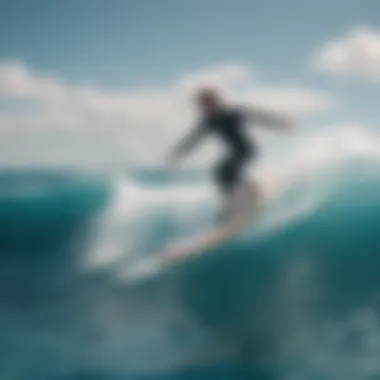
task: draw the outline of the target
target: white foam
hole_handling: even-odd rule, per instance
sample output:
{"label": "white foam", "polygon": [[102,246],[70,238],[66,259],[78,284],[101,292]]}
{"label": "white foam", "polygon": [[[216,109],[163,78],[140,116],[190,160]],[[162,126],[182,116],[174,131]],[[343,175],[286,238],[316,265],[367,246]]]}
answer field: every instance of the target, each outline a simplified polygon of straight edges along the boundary
{"label": "white foam", "polygon": [[212,190],[204,183],[192,186],[185,186],[176,184],[157,187],[152,187],[130,180],[118,179],[115,183],[113,189],[112,202],[102,216],[97,220],[91,248],[83,264],[87,267],[97,268],[104,267],[117,263],[122,259],[126,262],[128,258],[135,259],[143,248],[150,234],[153,234],[163,221],[169,221],[185,234],[191,229],[195,230],[201,227],[212,215],[211,211],[215,204]]}

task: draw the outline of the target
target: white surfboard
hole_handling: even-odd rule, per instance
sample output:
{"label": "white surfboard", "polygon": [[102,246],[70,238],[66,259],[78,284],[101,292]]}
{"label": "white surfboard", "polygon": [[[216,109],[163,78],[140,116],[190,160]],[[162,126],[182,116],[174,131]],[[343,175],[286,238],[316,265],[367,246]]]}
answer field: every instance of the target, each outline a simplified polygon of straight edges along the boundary
{"label": "white surfboard", "polygon": [[196,258],[197,256],[209,253],[211,249],[216,247],[241,232],[251,224],[263,204],[263,199],[262,194],[258,187],[248,184],[239,189],[238,193],[234,195],[234,200],[229,205],[229,216],[227,221],[206,231],[199,236],[187,241],[182,241],[178,243],[170,245],[162,251],[151,255],[145,259],[141,260],[132,267],[128,268],[127,278],[143,277],[147,275],[153,274],[168,265]]}

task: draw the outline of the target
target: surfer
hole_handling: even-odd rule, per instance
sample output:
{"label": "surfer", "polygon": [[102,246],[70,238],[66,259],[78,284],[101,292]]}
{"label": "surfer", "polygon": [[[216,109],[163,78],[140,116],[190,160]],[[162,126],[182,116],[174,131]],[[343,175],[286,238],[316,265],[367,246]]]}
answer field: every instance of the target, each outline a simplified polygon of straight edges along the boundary
{"label": "surfer", "polygon": [[[223,98],[217,90],[212,88],[203,88],[195,96],[196,105],[200,112],[200,120],[196,127],[171,151],[168,157],[168,163],[171,165],[191,151],[206,135],[216,135],[221,139],[226,147],[226,154],[214,169],[214,178],[225,205],[228,207],[229,201],[234,194],[234,190],[238,188],[244,180],[243,172],[248,163],[257,159],[258,153],[257,145],[248,135],[244,127],[249,123],[259,124],[270,127],[289,128],[292,124],[292,119],[268,111],[256,108],[248,109],[231,107],[225,103]],[[223,207],[220,217],[222,219],[227,216],[228,212],[227,208]]]}

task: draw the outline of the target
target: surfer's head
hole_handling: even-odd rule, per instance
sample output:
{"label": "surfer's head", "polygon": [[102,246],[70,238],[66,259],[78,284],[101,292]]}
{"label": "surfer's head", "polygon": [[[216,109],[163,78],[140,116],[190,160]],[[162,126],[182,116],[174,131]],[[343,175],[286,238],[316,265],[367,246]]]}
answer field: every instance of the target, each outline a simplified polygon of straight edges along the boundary
{"label": "surfer's head", "polygon": [[207,87],[208,88],[203,88],[198,91],[195,96],[195,100],[197,107],[199,107],[201,111],[207,114],[212,114],[216,112],[222,108],[223,103],[222,98],[219,92],[215,88]]}

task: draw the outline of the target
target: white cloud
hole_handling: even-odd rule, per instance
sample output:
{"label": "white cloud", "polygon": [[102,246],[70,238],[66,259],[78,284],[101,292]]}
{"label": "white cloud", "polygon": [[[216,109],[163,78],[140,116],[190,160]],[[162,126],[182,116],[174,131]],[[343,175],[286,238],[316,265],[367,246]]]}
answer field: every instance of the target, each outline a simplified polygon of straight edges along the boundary
{"label": "white cloud", "polygon": [[199,86],[217,86],[227,91],[229,87],[244,86],[248,83],[252,83],[253,74],[251,69],[248,66],[234,63],[219,65],[207,68],[195,73],[190,74],[180,78],[178,82],[180,87],[183,87],[186,91],[193,90]]}
{"label": "white cloud", "polygon": [[53,101],[61,101],[68,97],[68,87],[57,78],[44,75],[39,75],[31,71],[24,65],[16,61],[10,61],[0,64],[0,97],[14,99],[26,99],[45,103],[49,103]]}
{"label": "white cloud", "polygon": [[[93,156],[102,161],[106,156],[115,159],[124,159],[134,157],[139,160],[149,157],[154,160],[161,156],[171,141],[192,123],[192,108],[190,103],[192,91],[201,85],[218,85],[232,101],[236,100],[266,106],[300,116],[319,111],[330,105],[330,99],[326,94],[299,87],[265,87],[256,80],[250,67],[242,64],[222,64],[182,76],[166,86],[118,91],[105,90],[94,86],[71,84],[58,77],[33,71],[24,64],[16,61],[0,62],[0,106],[5,104],[0,110],[0,133],[2,137],[0,149],[11,140],[15,151],[20,150],[19,159],[56,162],[59,149],[52,149],[51,145],[63,146],[62,140],[71,141],[66,147],[68,160],[75,162],[85,155],[87,161]],[[39,142],[40,149],[36,149],[32,152],[25,151],[25,147],[31,139]],[[10,158],[0,154],[0,162],[7,163],[14,160],[14,155]],[[53,151],[56,157],[50,157]]]}
{"label": "white cloud", "polygon": [[273,109],[300,117],[308,115],[325,109],[334,102],[332,99],[327,93],[321,92],[312,92],[300,87],[291,87],[279,88],[273,87],[271,88],[259,88],[241,92],[240,97],[241,101]]}
{"label": "white cloud", "polygon": [[316,68],[335,74],[346,75],[352,75],[369,79],[380,80],[380,30],[361,27],[351,31],[344,36],[326,43],[318,50],[313,58],[313,63]]}

